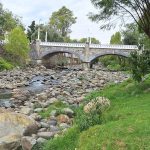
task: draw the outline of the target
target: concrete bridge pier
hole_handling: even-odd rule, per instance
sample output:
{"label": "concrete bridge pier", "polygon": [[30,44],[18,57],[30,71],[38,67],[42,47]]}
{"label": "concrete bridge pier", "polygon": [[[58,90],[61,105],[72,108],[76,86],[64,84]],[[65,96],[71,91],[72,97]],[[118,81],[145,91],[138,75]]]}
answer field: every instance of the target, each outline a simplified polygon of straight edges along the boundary
{"label": "concrete bridge pier", "polygon": [[82,62],[82,69],[84,70],[88,70],[93,67],[91,66],[90,62]]}

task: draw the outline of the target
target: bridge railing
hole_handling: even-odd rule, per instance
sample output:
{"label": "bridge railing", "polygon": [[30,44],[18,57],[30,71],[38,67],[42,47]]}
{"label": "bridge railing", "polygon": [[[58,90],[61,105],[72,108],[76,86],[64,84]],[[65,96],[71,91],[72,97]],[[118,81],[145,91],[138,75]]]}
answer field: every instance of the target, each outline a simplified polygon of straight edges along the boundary
{"label": "bridge railing", "polygon": [[102,44],[103,45],[99,44],[90,44],[90,48],[95,48],[99,49],[97,48],[106,49],[118,49],[129,50],[133,50],[131,49],[135,50],[138,49],[137,45],[108,45],[104,44],[106,45]]}
{"label": "bridge railing", "polygon": [[[89,44],[89,48],[100,49],[113,49],[128,50],[137,50],[138,48],[138,46],[136,45],[115,45],[99,44]],[[79,48],[83,48],[87,45],[84,43],[68,43],[52,42],[41,42],[40,45],[43,46],[47,46],[62,47],[70,47]]]}
{"label": "bridge railing", "polygon": [[54,46],[59,47],[74,47],[79,48],[77,47],[82,48],[80,47],[84,48],[85,46],[85,44],[83,43],[67,43],[53,42],[41,42],[40,45],[43,46],[52,46],[56,47]]}

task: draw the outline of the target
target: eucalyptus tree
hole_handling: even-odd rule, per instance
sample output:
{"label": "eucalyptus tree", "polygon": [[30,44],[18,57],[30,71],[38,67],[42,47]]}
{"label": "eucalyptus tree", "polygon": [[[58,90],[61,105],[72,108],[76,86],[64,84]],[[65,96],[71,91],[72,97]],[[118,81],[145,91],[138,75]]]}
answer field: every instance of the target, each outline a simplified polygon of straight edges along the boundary
{"label": "eucalyptus tree", "polygon": [[105,22],[105,24],[100,27],[102,28],[106,28],[110,29],[111,27],[116,25],[117,19],[121,19],[122,22],[129,20],[129,17],[133,19],[138,25],[145,33],[150,39],[150,0],[91,0],[92,4],[100,11],[96,14],[91,13],[90,12],[89,17],[91,20],[99,22],[100,20],[104,20]]}
{"label": "eucalyptus tree", "polygon": [[76,19],[78,18],[74,17],[73,12],[64,6],[62,8],[57,11],[53,12],[49,22],[50,26],[52,26],[56,31],[60,33],[62,37],[67,37],[70,32],[71,34],[71,30],[70,27],[74,24],[76,23]]}

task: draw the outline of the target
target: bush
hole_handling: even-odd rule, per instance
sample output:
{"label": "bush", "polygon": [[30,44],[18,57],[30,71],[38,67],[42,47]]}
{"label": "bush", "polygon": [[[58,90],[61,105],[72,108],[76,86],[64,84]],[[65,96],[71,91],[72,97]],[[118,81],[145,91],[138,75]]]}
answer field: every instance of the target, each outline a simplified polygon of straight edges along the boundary
{"label": "bush", "polygon": [[143,80],[146,74],[150,73],[150,50],[145,50],[143,51],[141,52],[143,53],[140,53],[137,51],[132,52],[130,58],[131,70],[133,78],[135,81],[140,82]]}
{"label": "bush", "polygon": [[76,125],[77,125],[81,132],[82,131],[86,130],[90,127],[98,124],[101,124],[102,108],[100,104],[95,101],[95,106],[94,104],[95,109],[91,109],[89,112],[85,112],[83,106],[79,109],[78,108],[77,114],[75,120]]}
{"label": "bush", "polygon": [[8,70],[13,68],[13,65],[8,62],[4,59],[0,57],[0,71],[4,70],[4,69]]}
{"label": "bush", "polygon": [[27,59],[29,58],[29,50],[30,50],[29,46],[29,42],[27,38],[25,33],[24,32],[21,27],[17,27],[15,28],[9,33],[8,38],[8,43],[6,43],[5,47],[4,47],[6,51],[9,55],[9,59],[13,62],[19,64],[25,64]]}

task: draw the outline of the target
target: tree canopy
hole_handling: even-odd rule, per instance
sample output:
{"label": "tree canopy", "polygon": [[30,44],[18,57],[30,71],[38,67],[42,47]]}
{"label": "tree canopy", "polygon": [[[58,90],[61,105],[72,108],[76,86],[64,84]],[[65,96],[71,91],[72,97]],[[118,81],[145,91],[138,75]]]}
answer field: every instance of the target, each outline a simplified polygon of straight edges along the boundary
{"label": "tree canopy", "polygon": [[98,22],[101,20],[102,20],[106,21],[104,25],[101,26],[101,28],[110,28],[116,24],[116,19],[120,19],[123,21],[129,20],[129,17],[131,17],[138,25],[149,37],[150,39],[150,8],[150,0],[91,0],[92,3],[99,11],[100,9],[99,13],[95,14],[91,13],[89,14],[89,18],[93,20]]}
{"label": "tree canopy", "polygon": [[30,26],[28,26],[27,33],[28,38],[30,41],[31,42],[36,30],[35,20],[34,22],[33,20]]}
{"label": "tree canopy", "polygon": [[150,40],[146,34],[140,31],[137,24],[136,23],[132,23],[130,24],[126,24],[125,28],[121,31],[121,32],[123,39],[123,44],[128,45],[144,45],[145,49],[149,49],[150,47]]}
{"label": "tree canopy", "polygon": [[50,16],[50,21],[49,23],[57,32],[61,34],[62,37],[64,37],[68,36],[69,33],[71,33],[71,31],[70,27],[74,24],[76,23],[76,17],[74,17],[73,12],[64,6],[62,8],[55,12],[53,12],[51,18]]}
{"label": "tree canopy", "polygon": [[13,13],[8,10],[5,10],[3,7],[2,3],[0,3],[0,39],[3,39],[4,38],[4,34],[7,30],[9,32],[13,29],[18,25],[23,27],[22,23],[20,21],[19,17],[16,16],[12,14]]}
{"label": "tree canopy", "polygon": [[110,44],[122,44],[121,37],[121,36],[120,32],[116,32],[115,34],[111,36]]}

